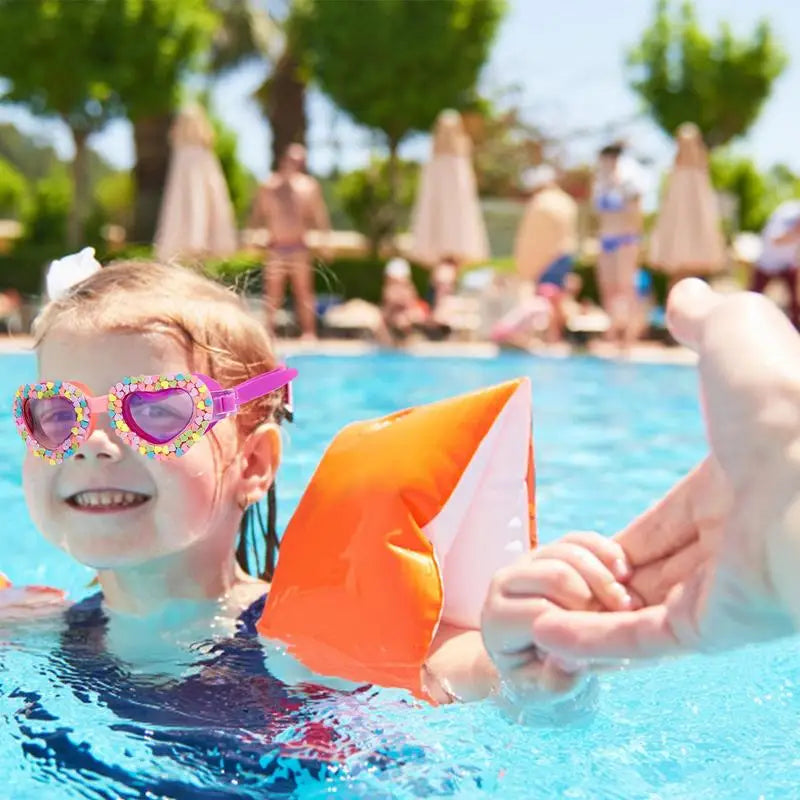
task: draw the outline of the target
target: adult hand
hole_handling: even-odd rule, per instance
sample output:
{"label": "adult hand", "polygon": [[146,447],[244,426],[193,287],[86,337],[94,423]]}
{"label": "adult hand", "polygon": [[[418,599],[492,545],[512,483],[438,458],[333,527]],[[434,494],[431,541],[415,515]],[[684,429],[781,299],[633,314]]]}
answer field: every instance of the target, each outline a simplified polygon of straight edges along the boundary
{"label": "adult hand", "polygon": [[539,701],[571,691],[579,681],[583,665],[565,661],[543,651],[531,634],[536,631],[539,619],[555,614],[596,609],[617,610],[635,608],[635,602],[621,582],[630,575],[621,545],[594,532],[574,532],[555,542],[535,549],[495,574],[482,609],[481,632],[484,645],[504,685],[513,686],[515,694]]}
{"label": "adult hand", "polygon": [[755,294],[718,295],[702,282],[691,278],[678,284],[669,298],[668,323],[675,338],[698,353],[701,392],[712,455],[681,481],[662,500],[616,537],[634,568],[629,584],[645,602],[641,610],[604,613],[571,612],[555,608],[531,625],[531,644],[557,657],[601,662],[627,658],[648,658],[690,650],[725,649],[794,633],[800,614],[800,494],[800,338],[782,313],[769,300]]}

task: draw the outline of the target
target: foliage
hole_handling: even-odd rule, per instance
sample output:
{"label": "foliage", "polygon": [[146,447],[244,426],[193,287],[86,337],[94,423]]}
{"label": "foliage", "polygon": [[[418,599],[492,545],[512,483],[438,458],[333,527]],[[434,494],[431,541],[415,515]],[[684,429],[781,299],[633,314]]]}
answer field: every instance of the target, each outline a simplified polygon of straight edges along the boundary
{"label": "foliage", "polygon": [[398,172],[398,195],[393,200],[390,182],[388,160],[373,160],[368,167],[343,174],[336,183],[335,194],[355,229],[367,237],[372,253],[377,253],[381,245],[397,228],[397,222],[407,218],[414,201],[419,170],[418,164],[401,161]]}
{"label": "foliage", "polygon": [[267,8],[253,0],[210,0],[212,8],[219,14],[220,24],[213,38],[210,59],[210,70],[215,76],[223,75],[243,63],[257,59],[268,62],[271,67],[262,85],[253,94],[268,121],[272,135],[272,168],[276,168],[285,148],[293,142],[304,142],[307,124],[305,109],[305,96],[309,75],[305,64],[306,56],[297,35],[296,10],[299,6],[290,0],[272,1]]}
{"label": "foliage", "polygon": [[[371,256],[347,258],[337,258],[327,263],[318,262],[315,271],[315,291],[319,294],[337,294],[343,299],[360,298],[378,304],[381,296],[385,260]],[[241,254],[225,261],[213,262],[205,265],[210,275],[242,291],[257,294],[261,292],[262,262],[258,256],[250,254]],[[576,263],[575,270],[581,277],[583,282],[581,297],[599,304],[599,298],[595,274],[595,264],[590,261]],[[668,278],[663,273],[651,271],[645,267],[653,283],[654,300],[662,306],[666,300]],[[430,287],[430,271],[421,265],[412,264],[412,277],[421,296],[426,296]],[[516,271],[513,259],[493,265],[499,271]]]}
{"label": "foliage", "polygon": [[253,0],[208,0],[210,6],[218,16],[219,23],[212,40],[209,68],[214,75],[223,75],[251,60],[264,59],[274,61],[284,49],[286,24],[292,15],[294,4],[292,0],[272,0],[267,4]]}
{"label": "foliage", "polygon": [[749,231],[760,231],[775,207],[784,201],[800,197],[800,177],[784,165],[776,165],[765,173],[761,173],[750,158],[733,154],[725,150],[713,153],[710,163],[712,181],[718,190],[731,194],[736,198],[737,206],[734,224],[736,230]]}
{"label": "foliage", "polygon": [[93,205],[84,227],[84,240],[97,247],[101,245],[107,225],[112,224],[121,226],[127,230],[131,226],[135,194],[132,174],[128,171],[109,172],[94,185],[93,198]]}
{"label": "foliage", "polygon": [[[85,144],[88,133],[101,129],[111,117],[127,114],[136,126],[140,120],[169,114],[176,103],[183,77],[198,65],[208,49],[218,17],[204,0],[94,0],[85,3],[68,0],[43,0],[39,2],[0,1],[0,74],[10,82],[5,99],[26,104],[34,114],[60,117],[71,128],[76,148],[74,168],[75,194],[68,236],[76,246],[89,205]],[[166,157],[154,156],[159,168],[152,168],[152,162],[141,170],[139,162],[153,156],[152,149],[145,153],[137,152],[137,178],[139,190],[146,196],[148,211],[152,211],[153,199],[163,187]],[[166,142],[157,141],[155,149],[165,150]],[[135,135],[138,150],[144,137]]]}
{"label": "foliage", "polygon": [[215,153],[220,163],[235,212],[237,220],[241,223],[246,219],[249,213],[257,182],[255,178],[240,161],[237,154],[237,141],[235,133],[228,128],[218,119],[212,116],[211,120],[215,134]]}
{"label": "foliage", "polygon": [[41,291],[44,270],[50,261],[63,255],[69,212],[72,203],[73,183],[65,165],[58,161],[47,175],[33,183],[29,211],[24,222],[24,234],[22,239],[16,243],[11,252],[0,256],[0,289],[14,288],[24,295],[38,295]]}
{"label": "foliage", "polygon": [[[526,167],[541,160],[543,146],[541,132],[521,120],[517,108],[500,113],[490,107],[479,115],[466,114],[467,128],[474,142],[473,156],[479,193],[484,196],[497,197],[511,197],[520,195],[519,176]],[[480,122],[472,122],[477,116]]]}
{"label": "foliage", "polygon": [[34,114],[59,117],[74,131],[87,133],[101,128],[110,116],[122,112],[108,78],[113,62],[113,35],[105,42],[103,19],[108,3],[76,3],[65,0],[49,0],[45,2],[21,3],[16,0],[0,0],[0,73],[9,83],[4,99],[26,105]]}
{"label": "foliage", "polygon": [[39,244],[56,244],[63,249],[66,236],[68,218],[73,196],[73,185],[64,165],[58,164],[49,175],[35,183],[33,194],[33,209],[30,217],[27,221],[25,240]]}
{"label": "foliage", "polygon": [[[360,298],[376,304],[380,303],[383,281],[384,259],[368,256],[366,257],[336,258],[328,262],[317,260],[314,271],[316,293],[339,296],[342,300]],[[235,287],[240,291],[258,295],[262,290],[262,258],[254,254],[241,254],[223,261],[210,262],[205,265],[209,275]],[[421,266],[412,264],[412,278],[423,296],[429,289],[429,271]]]}
{"label": "foliage", "polygon": [[717,147],[744,133],[753,125],[771,91],[774,82],[788,64],[787,58],[766,21],[760,22],[751,36],[737,40],[727,24],[722,25],[715,39],[701,29],[691,2],[685,2],[677,13],[673,13],[670,0],[657,0],[654,19],[628,57],[632,87],[641,97],[654,121],[671,137],[682,122],[691,121],[698,125],[708,147]]}
{"label": "foliage", "polygon": [[0,291],[7,289],[15,289],[25,296],[39,295],[42,290],[44,270],[52,260],[64,254],[63,244],[51,244],[39,245],[25,242],[17,245],[9,254],[0,253]]}
{"label": "foliage", "polygon": [[[209,49],[219,17],[205,0],[95,0],[94,5],[102,6],[101,28],[107,48],[106,57],[110,83],[132,121],[148,116],[170,112],[177,104],[183,78],[192,70],[202,66],[202,59]],[[71,6],[70,0],[61,0]]]}
{"label": "foliage", "polygon": [[113,48],[114,71],[111,81],[133,124],[136,159],[134,170],[136,201],[131,236],[141,241],[152,241],[168,166],[167,132],[186,76],[203,65],[219,18],[205,0],[101,0],[108,11],[104,19],[108,41]]}
{"label": "foliage", "polygon": [[0,219],[7,218],[22,220],[27,216],[31,200],[28,183],[24,176],[8,162],[0,157]]}
{"label": "foliage", "polygon": [[359,123],[383,131],[392,149],[411,131],[428,131],[440,111],[447,107],[463,107],[473,99],[474,88],[505,7],[505,0],[438,0],[434,2],[407,2],[403,0],[371,0],[367,2],[327,2],[323,0],[307,0],[297,11],[298,39],[308,56],[311,73],[324,91]]}
{"label": "foliage", "polygon": [[134,187],[131,173],[127,171],[119,171],[107,174],[97,182],[94,188],[94,197],[96,206],[103,223],[110,223],[128,227],[131,221],[134,198]]}
{"label": "foliage", "polygon": [[27,181],[32,182],[46,176],[59,161],[57,153],[51,145],[38,142],[36,138],[19,130],[13,123],[1,123],[0,128],[0,157],[7,161],[25,177]]}
{"label": "foliage", "polygon": [[88,204],[86,154],[86,140],[89,134],[102,128],[110,118],[123,112],[109,79],[113,74],[113,35],[106,40],[110,31],[105,29],[103,17],[110,2],[74,3],[64,0],[48,0],[44,2],[17,2],[13,0],[0,0],[0,75],[8,81],[3,100],[25,104],[36,115],[58,117],[69,127],[75,147],[73,166],[75,191],[68,231],[69,242],[76,246]]}
{"label": "foliage", "polygon": [[[0,158],[5,159],[31,183],[47,176],[59,165],[66,166],[60,159],[54,147],[48,143],[21,131],[13,123],[1,123],[0,128]],[[87,176],[91,186],[115,171],[97,152],[89,148],[87,152]]]}
{"label": "foliage", "polygon": [[[318,295],[326,294],[338,296],[343,300],[359,298],[378,304],[380,300],[385,260],[373,257],[336,258],[327,263],[317,262],[315,269],[315,290]],[[0,255],[0,289],[14,287],[24,294],[37,294],[40,290],[43,270],[48,262],[64,253],[57,245],[26,245],[18,248],[9,256]],[[204,267],[209,276],[235,287],[239,292],[260,295],[262,288],[262,257],[252,253],[241,253],[227,259],[207,262]],[[584,281],[581,297],[598,302],[594,262],[579,262],[574,269]],[[132,247],[113,253],[98,252],[101,262],[153,257],[151,248]],[[412,277],[421,296],[425,297],[429,290],[430,272],[423,267],[412,263]],[[655,301],[662,306],[665,301],[668,280],[664,273],[651,273]],[[513,261],[508,260],[494,265],[498,270],[515,271]]]}

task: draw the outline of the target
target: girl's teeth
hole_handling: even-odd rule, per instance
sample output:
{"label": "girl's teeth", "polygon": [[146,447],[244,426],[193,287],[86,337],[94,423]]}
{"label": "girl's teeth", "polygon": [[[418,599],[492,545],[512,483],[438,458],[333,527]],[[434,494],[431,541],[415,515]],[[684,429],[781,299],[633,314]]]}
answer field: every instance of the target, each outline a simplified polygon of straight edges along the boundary
{"label": "girl's teeth", "polygon": [[76,494],[72,497],[72,501],[77,505],[83,507],[123,507],[137,505],[142,503],[147,499],[146,496],[137,493],[118,491],[89,491]]}

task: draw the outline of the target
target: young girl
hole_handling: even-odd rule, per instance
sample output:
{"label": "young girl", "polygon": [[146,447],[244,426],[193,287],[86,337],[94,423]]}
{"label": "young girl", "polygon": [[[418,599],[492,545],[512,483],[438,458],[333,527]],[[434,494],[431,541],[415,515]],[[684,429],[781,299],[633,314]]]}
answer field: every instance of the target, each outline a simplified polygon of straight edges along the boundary
{"label": "young girl", "polygon": [[[65,641],[132,665],[144,657],[162,673],[177,669],[189,686],[203,685],[209,665],[221,670],[227,648],[216,647],[213,658],[186,670],[186,652],[199,641],[248,642],[244,678],[263,674],[263,653],[256,646],[255,624],[263,608],[278,544],[275,528],[275,477],[281,457],[280,422],[291,418],[286,389],[296,371],[277,365],[266,332],[232,292],[188,270],[149,263],[118,263],[94,272],[47,306],[34,326],[39,381],[19,391],[14,404],[15,422],[29,447],[22,472],[25,496],[34,523],[49,541],[96,572],[100,591],[67,611]],[[437,701],[483,697],[496,685],[497,672],[484,647],[480,632],[441,625],[423,668],[425,687]],[[597,540],[577,544],[599,554],[582,567],[593,590],[616,581],[610,567],[619,556],[618,548]],[[291,681],[322,681],[271,652],[267,663],[270,673]],[[575,603],[586,603],[586,594],[576,593]],[[168,698],[152,699],[147,706],[163,704]]]}

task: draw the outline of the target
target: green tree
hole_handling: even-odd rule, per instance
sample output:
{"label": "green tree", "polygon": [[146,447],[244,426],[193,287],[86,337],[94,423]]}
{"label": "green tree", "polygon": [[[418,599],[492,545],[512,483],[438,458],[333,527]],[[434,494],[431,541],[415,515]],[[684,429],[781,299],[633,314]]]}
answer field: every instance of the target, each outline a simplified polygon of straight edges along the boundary
{"label": "green tree", "polygon": [[780,203],[800,196],[800,177],[785,165],[775,165],[765,172],[760,171],[752,159],[734,154],[724,148],[712,154],[710,162],[711,179],[716,188],[729,194],[736,198],[736,216],[734,221],[736,230],[757,232],[762,229],[771,213]]}
{"label": "green tree", "polygon": [[26,216],[29,210],[31,199],[29,186],[25,176],[4,159],[0,157],[0,219],[11,218],[22,221]]}
{"label": "green tree", "polygon": [[628,57],[632,88],[640,96],[653,120],[671,137],[682,122],[691,121],[698,125],[709,148],[717,147],[744,133],[753,125],[770,93],[774,82],[788,64],[787,58],[766,21],[760,22],[751,36],[737,40],[727,24],[722,24],[715,39],[700,28],[692,2],[686,2],[675,13],[669,0],[657,0],[654,19]]}
{"label": "green tree", "polygon": [[[205,0],[93,0],[93,4],[104,7],[102,19],[108,63],[113,66],[109,81],[133,124],[136,160],[133,172],[136,191],[132,239],[141,242],[151,242],[155,230],[169,159],[168,134],[174,110],[179,102],[184,80],[188,75],[203,68],[219,21],[219,16]],[[70,0],[60,0],[70,6]]]}
{"label": "green tree", "polygon": [[123,111],[109,81],[108,43],[102,40],[106,32],[103,25],[104,3],[76,3],[65,0],[49,0],[45,2],[19,2],[15,0],[0,0],[0,74],[9,83],[2,100],[23,104],[35,114],[62,119],[71,132],[75,150],[72,169],[75,192],[68,225],[68,241],[73,247],[79,243],[83,224],[88,208],[87,140],[90,134],[101,129],[111,117]]}
{"label": "green tree", "polygon": [[62,246],[65,239],[70,218],[70,210],[74,208],[73,183],[64,165],[59,162],[48,175],[35,183],[33,191],[33,211],[26,222],[25,237],[28,242],[38,245],[55,245]]}
{"label": "green tree", "polygon": [[71,0],[38,0],[31,2],[0,0],[0,74],[11,84],[3,99],[27,105],[34,114],[60,117],[71,129],[75,146],[73,168],[74,196],[67,236],[72,247],[79,243],[89,205],[89,191],[87,141],[90,134],[101,129],[111,117],[127,114],[133,123],[137,158],[134,173],[137,188],[134,239],[151,240],[167,167],[168,153],[167,134],[185,75],[200,65],[202,57],[208,52],[218,18],[204,0],[93,0],[84,3]]}
{"label": "green tree", "polygon": [[328,2],[324,0],[307,0],[297,11],[298,39],[307,55],[311,74],[335,103],[360,123],[384,132],[389,150],[389,174],[393,198],[397,190],[397,149],[405,137],[415,131],[429,130],[439,112],[446,107],[462,108],[473,100],[476,83],[505,8],[505,0],[438,0],[434,2],[410,2],[406,0],[371,0],[367,2]]}
{"label": "green tree", "polygon": [[341,205],[356,230],[363,234],[368,240],[372,256],[376,258],[384,241],[393,234],[397,225],[397,210],[402,217],[408,218],[416,192],[419,170],[418,165],[410,162],[398,163],[399,181],[399,192],[397,198],[392,198],[388,174],[388,162],[383,159],[373,161],[367,168],[355,170],[339,177],[334,188],[335,198]]}
{"label": "green tree", "polygon": [[255,178],[240,161],[237,154],[237,141],[235,133],[224,125],[219,119],[211,115],[211,121],[215,134],[214,150],[223,172],[237,219],[241,222],[245,220],[249,212],[257,183]]}
{"label": "green tree", "polygon": [[307,123],[305,105],[308,80],[307,58],[299,34],[297,10],[299,6],[291,0],[273,0],[268,11],[252,0],[213,0],[213,6],[220,15],[221,23],[214,40],[210,67],[213,75],[220,76],[248,61],[267,61],[270,65],[270,70],[262,84],[254,94],[268,122],[272,136],[272,168],[276,168],[281,157],[288,145],[294,142],[305,142]]}
{"label": "green tree", "polygon": [[37,142],[36,138],[22,132],[11,123],[1,123],[0,128],[0,157],[6,160],[12,165],[30,182],[38,180],[46,176],[59,161],[57,153],[51,145]]}

